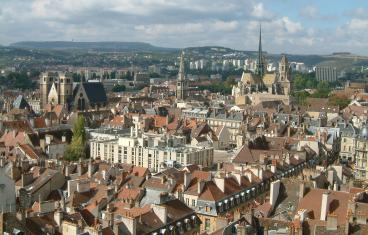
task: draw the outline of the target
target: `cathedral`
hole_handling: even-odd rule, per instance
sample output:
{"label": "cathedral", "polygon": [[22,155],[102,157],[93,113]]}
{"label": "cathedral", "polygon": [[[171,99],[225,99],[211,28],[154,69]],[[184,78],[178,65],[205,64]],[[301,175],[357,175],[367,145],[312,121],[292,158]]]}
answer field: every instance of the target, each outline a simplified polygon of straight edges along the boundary
{"label": "cathedral", "polygon": [[101,82],[82,82],[73,85],[73,79],[70,73],[47,72],[40,75],[40,83],[39,81],[40,91],[41,107],[44,108],[48,105],[62,105],[69,110],[79,110],[79,111],[91,109],[96,109],[107,106],[107,98],[106,93],[103,86]]}
{"label": "cathedral", "polygon": [[280,100],[288,104],[290,101],[291,77],[291,72],[289,64],[287,59],[285,55],[283,55],[279,63],[279,68],[278,72],[267,72],[267,62],[262,52],[261,29],[260,30],[259,41],[258,56],[257,61],[256,68],[255,72],[244,71],[240,80],[237,85],[233,86],[232,94],[235,98],[236,105],[242,105],[251,104],[255,105],[263,101],[276,100]]}

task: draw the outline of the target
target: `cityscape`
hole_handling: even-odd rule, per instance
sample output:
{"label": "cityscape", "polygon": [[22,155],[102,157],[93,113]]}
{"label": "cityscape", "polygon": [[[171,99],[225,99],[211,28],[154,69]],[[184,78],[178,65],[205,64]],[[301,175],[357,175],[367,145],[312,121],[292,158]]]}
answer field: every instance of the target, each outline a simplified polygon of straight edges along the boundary
{"label": "cityscape", "polygon": [[325,1],[249,0],[213,1],[111,0],[106,1],[84,0],[77,1],[63,0],[3,0],[0,11],[0,234],[13,235],[235,235],[308,235],[341,234],[368,235],[368,51],[366,47],[368,23],[368,3],[358,0],[329,3]]}

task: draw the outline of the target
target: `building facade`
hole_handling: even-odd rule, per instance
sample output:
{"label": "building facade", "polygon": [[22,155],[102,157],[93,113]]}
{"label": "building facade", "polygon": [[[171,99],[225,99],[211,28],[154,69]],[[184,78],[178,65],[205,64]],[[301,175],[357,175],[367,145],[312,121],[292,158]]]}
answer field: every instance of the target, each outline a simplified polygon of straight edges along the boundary
{"label": "building facade", "polygon": [[205,167],[211,166],[213,162],[213,154],[214,152],[212,147],[201,147],[189,146],[185,144],[185,137],[169,136],[154,134],[146,134],[142,135],[138,134],[138,131],[132,130],[131,134],[110,139],[105,138],[103,139],[95,138],[90,141],[90,148],[91,158],[95,159],[98,158],[111,163],[126,163],[148,168],[154,172],[158,172],[162,169],[168,166],[185,166],[191,164],[201,165]]}
{"label": "building facade", "polygon": [[317,81],[324,81],[333,82],[337,80],[337,72],[335,67],[325,66],[317,66],[316,69],[316,77]]}

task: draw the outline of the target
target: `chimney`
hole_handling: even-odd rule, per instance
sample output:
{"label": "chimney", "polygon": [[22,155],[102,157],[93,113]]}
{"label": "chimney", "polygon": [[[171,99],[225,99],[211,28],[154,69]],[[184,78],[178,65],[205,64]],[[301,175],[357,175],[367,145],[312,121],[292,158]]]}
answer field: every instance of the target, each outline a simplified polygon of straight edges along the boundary
{"label": "chimney", "polygon": [[251,184],[252,182],[252,172],[248,171],[246,172],[245,173],[246,178],[247,177]]}
{"label": "chimney", "polygon": [[191,181],[191,174],[187,172],[185,172],[184,175],[184,190],[186,190],[189,185]]}
{"label": "chimney", "polygon": [[46,135],[45,137],[45,141],[46,145],[52,144],[51,143],[52,139],[53,141],[53,136],[49,135]]}
{"label": "chimney", "polygon": [[205,183],[205,181],[201,180],[198,182],[198,192],[197,190],[198,194],[202,194],[201,193],[203,190]]}
{"label": "chimney", "polygon": [[239,173],[234,173],[233,175],[235,178],[238,184],[241,185],[241,179],[242,175]]}
{"label": "chimney", "polygon": [[103,180],[107,181],[109,177],[108,172],[105,170],[103,170],[102,173]]}
{"label": "chimney", "polygon": [[276,173],[276,166],[275,165],[271,165],[271,171],[272,173]]}
{"label": "chimney", "polygon": [[68,177],[69,177],[70,173],[70,169],[69,165],[65,165],[65,176]]}
{"label": "chimney", "polygon": [[324,192],[322,195],[321,212],[320,216],[320,220],[321,220],[325,221],[328,213],[329,207],[329,196],[330,192]]}
{"label": "chimney", "polygon": [[279,180],[272,182],[270,186],[270,201],[269,201],[272,207],[274,207],[276,203],[277,199],[279,195],[279,192],[281,181]]}
{"label": "chimney", "polygon": [[88,177],[91,178],[92,178],[93,172],[93,168],[92,170],[93,165],[92,167],[92,163],[91,159],[89,159],[88,164]]}
{"label": "chimney", "polygon": [[336,191],[338,191],[338,185],[336,181],[333,186],[333,190]]}
{"label": "chimney", "polygon": [[328,173],[328,180],[330,187],[333,187],[334,181],[334,171],[333,170],[329,170]]}
{"label": "chimney", "polygon": [[166,176],[164,174],[161,178],[161,182],[163,185],[166,181]]}
{"label": "chimney", "polygon": [[218,188],[223,192],[224,192],[225,188],[225,179],[223,178],[214,178],[215,183]]}
{"label": "chimney", "polygon": [[303,181],[299,186],[299,200],[300,200],[304,197],[305,193],[305,184]]}
{"label": "chimney", "polygon": [[46,142],[45,139],[40,139],[40,146],[43,151],[47,151],[45,150],[46,146]]}
{"label": "chimney", "polygon": [[82,174],[82,167],[81,163],[78,163],[77,166],[77,170],[78,176],[81,176]]}
{"label": "chimney", "polygon": [[29,121],[32,128],[34,128],[35,124],[34,118],[30,118]]}
{"label": "chimney", "polygon": [[[127,230],[128,234],[137,234],[137,230],[136,232],[137,226],[137,222],[135,218],[128,216],[123,216],[122,219],[123,224],[125,225]],[[124,232],[126,232],[125,230]]]}
{"label": "chimney", "polygon": [[153,205],[153,208],[152,208],[154,212],[160,220],[161,220],[163,224],[167,224],[167,208],[165,206],[157,205]]}
{"label": "chimney", "polygon": [[257,171],[258,175],[257,173],[258,179],[259,177],[262,181],[263,179],[263,169],[261,168],[257,168]]}
{"label": "chimney", "polygon": [[290,125],[288,125],[287,130],[287,137],[290,137],[291,135],[291,129]]}
{"label": "chimney", "polygon": [[61,226],[63,219],[63,212],[59,207],[54,213],[54,220],[59,227],[61,227]]}
{"label": "chimney", "polygon": [[49,127],[51,126],[51,122],[49,118],[46,118],[45,121],[46,126]]}
{"label": "chimney", "polygon": [[217,164],[217,170],[219,171],[221,168],[221,163],[219,161]]}

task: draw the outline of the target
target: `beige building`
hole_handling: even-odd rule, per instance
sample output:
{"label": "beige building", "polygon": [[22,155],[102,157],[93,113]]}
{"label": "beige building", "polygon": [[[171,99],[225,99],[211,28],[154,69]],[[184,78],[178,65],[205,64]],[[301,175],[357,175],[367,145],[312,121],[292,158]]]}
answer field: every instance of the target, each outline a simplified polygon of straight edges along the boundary
{"label": "beige building", "polygon": [[355,176],[357,179],[366,180],[367,178],[367,174],[368,164],[367,166],[368,160],[368,127],[364,127],[361,131],[360,135],[356,138],[355,145]]}
{"label": "beige building", "polygon": [[286,56],[283,55],[279,63],[279,72],[266,73],[265,66],[265,59],[262,54],[261,37],[261,32],[260,32],[258,57],[256,72],[243,72],[241,79],[232,89],[232,94],[235,98],[236,105],[244,105],[249,104],[256,105],[262,101],[275,100],[280,100],[287,105],[290,103],[289,97],[291,89],[291,69]]}
{"label": "beige building", "polygon": [[48,104],[54,104],[54,105],[58,104],[65,105],[70,102],[73,96],[73,80],[70,73],[66,73],[49,72],[45,73],[42,73],[40,77],[40,83],[39,81],[40,86],[41,106],[43,108]]}
{"label": "beige building", "polygon": [[138,132],[137,128],[132,128],[130,135],[122,135],[111,138],[95,138],[90,141],[90,148],[91,158],[99,158],[105,161],[113,163],[126,163],[149,168],[151,171],[158,172],[165,166],[173,167],[178,165],[183,166],[191,164],[201,165],[205,167],[212,165],[214,151],[212,147],[199,147],[186,145],[185,137],[170,136],[158,134],[154,134],[146,133],[142,134]]}

